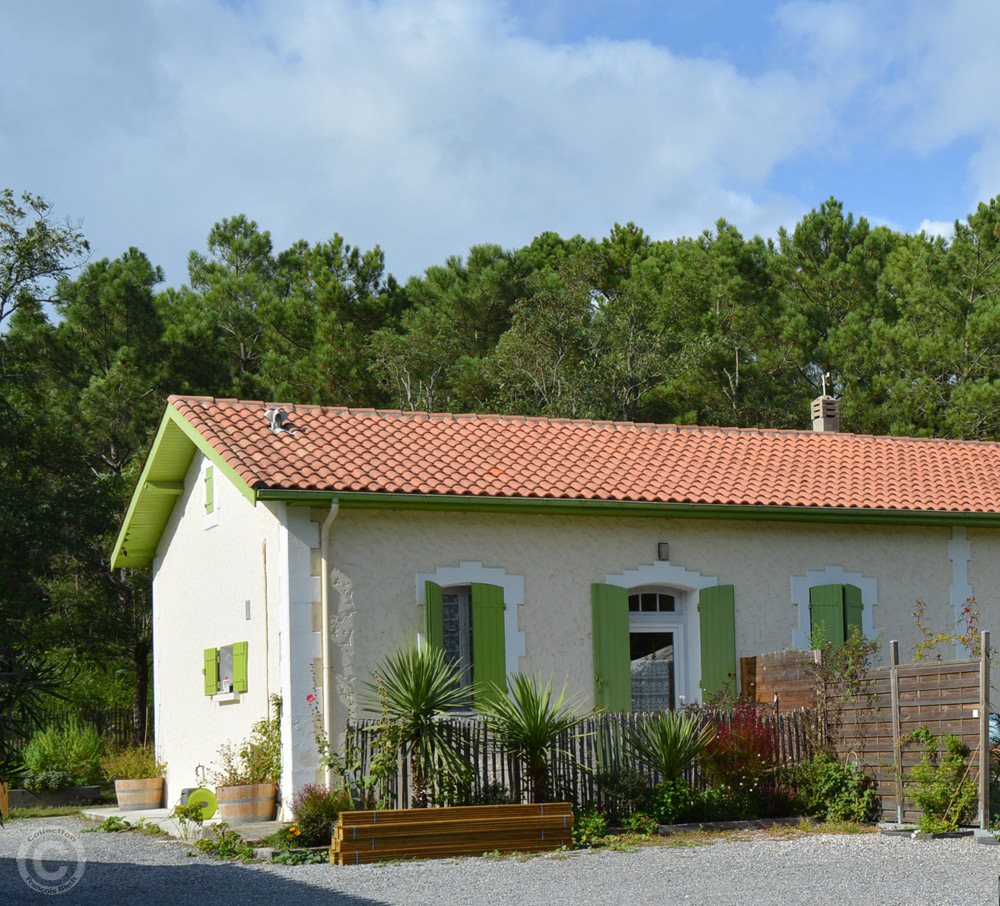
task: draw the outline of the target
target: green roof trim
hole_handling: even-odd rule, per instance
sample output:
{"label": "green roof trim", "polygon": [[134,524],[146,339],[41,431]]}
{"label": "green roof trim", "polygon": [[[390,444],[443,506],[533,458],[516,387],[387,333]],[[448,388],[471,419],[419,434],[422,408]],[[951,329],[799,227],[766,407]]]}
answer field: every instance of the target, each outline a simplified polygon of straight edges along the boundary
{"label": "green roof trim", "polygon": [[169,404],[160,422],[119,531],[111,556],[111,568],[138,568],[150,566],[160,539],[177,499],[183,494],[183,482],[196,451],[207,457],[251,503],[256,504],[255,492],[193,426]]}
{"label": "green roof trim", "polygon": [[361,509],[531,513],[550,515],[587,515],[668,518],[737,519],[802,522],[870,523],[892,525],[961,525],[1000,526],[1000,513],[824,507],[805,507],[723,504],[690,504],[684,503],[553,498],[528,498],[271,489],[258,489],[255,495],[259,501],[281,501],[290,505],[321,506],[336,498],[343,509]]}

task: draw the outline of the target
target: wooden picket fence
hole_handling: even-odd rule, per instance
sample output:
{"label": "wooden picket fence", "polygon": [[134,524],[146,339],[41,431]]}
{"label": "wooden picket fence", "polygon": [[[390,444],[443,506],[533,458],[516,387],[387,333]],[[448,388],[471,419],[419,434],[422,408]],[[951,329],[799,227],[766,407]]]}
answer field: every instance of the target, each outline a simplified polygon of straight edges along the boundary
{"label": "wooden picket fence", "polygon": [[[601,775],[629,769],[647,778],[651,784],[661,779],[634,758],[626,741],[629,731],[646,718],[644,713],[597,713],[573,730],[562,734],[549,753],[552,797],[581,806],[591,803],[604,808],[605,793],[600,782]],[[458,716],[442,720],[450,742],[471,768],[470,779],[460,788],[438,784],[434,797],[441,805],[451,805],[478,799],[493,785],[501,786],[517,801],[525,802],[529,800],[528,780],[516,756],[507,750],[479,716]],[[776,764],[791,765],[809,756],[815,732],[813,715],[805,711],[776,714],[761,709],[754,718],[772,736]],[[375,729],[379,726],[379,720],[358,720],[347,726],[348,745],[357,752],[361,776],[366,776],[371,770]],[[375,795],[382,807],[409,808],[409,773],[404,753],[400,753],[395,773]],[[733,712],[706,710],[701,712],[720,727],[734,721]],[[704,786],[701,777],[694,772],[688,779],[695,786]]]}

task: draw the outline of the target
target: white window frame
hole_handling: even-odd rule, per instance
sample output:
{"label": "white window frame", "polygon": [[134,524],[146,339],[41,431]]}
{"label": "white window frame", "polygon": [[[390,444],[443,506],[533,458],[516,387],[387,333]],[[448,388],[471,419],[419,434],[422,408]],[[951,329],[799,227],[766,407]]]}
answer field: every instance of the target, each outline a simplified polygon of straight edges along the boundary
{"label": "white window frame", "polygon": [[818,571],[807,571],[804,576],[791,576],[791,602],[797,609],[798,627],[793,630],[792,648],[807,649],[811,632],[810,601],[810,589],[817,586],[834,585],[853,585],[861,590],[863,608],[862,613],[862,632],[866,639],[874,639],[875,635],[873,608],[878,602],[878,579],[865,577],[859,572],[851,572],[838,565],[829,565]]}
{"label": "white window frame", "polygon": [[[647,587],[674,592],[676,610],[672,613],[629,614],[629,631],[643,631],[647,625],[650,631],[675,631],[675,697],[678,705],[682,697],[687,704],[701,702],[700,620],[697,608],[699,592],[702,588],[718,586],[718,577],[706,576],[667,561],[659,561],[605,577],[604,583],[629,590]],[[633,617],[653,617],[657,620],[633,620]]]}
{"label": "white window frame", "polygon": [[[504,614],[505,672],[509,674],[520,671],[520,658],[526,655],[525,631],[519,628],[518,607],[524,604],[524,576],[508,574],[504,568],[486,567],[479,561],[460,561],[458,567],[439,567],[433,572],[416,574],[416,599],[423,615],[426,607],[426,582],[431,581],[445,588],[451,586],[467,586],[478,583],[500,586],[503,590],[505,607]],[[426,619],[421,618],[417,635],[418,644],[422,646],[426,643],[425,633]]]}

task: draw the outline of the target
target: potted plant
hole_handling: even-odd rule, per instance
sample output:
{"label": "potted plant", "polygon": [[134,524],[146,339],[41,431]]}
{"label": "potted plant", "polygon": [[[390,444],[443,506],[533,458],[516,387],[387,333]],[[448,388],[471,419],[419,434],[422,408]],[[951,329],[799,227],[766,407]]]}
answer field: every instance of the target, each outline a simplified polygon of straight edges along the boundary
{"label": "potted plant", "polygon": [[165,764],[157,761],[152,747],[134,746],[122,750],[109,753],[101,758],[101,767],[104,778],[115,783],[115,790],[119,808],[124,811],[160,808],[163,800]]}
{"label": "potted plant", "polygon": [[254,724],[248,737],[239,744],[225,744],[219,748],[218,767],[209,772],[215,785],[220,818],[232,825],[272,820],[274,816],[278,784],[281,772],[280,731],[281,697],[273,694],[270,701],[270,714]]}

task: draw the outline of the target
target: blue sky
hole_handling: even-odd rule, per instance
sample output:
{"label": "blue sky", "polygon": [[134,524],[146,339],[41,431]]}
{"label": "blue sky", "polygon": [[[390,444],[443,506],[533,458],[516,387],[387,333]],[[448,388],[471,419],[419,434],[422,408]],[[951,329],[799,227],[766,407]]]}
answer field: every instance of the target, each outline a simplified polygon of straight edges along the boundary
{"label": "blue sky", "polygon": [[80,219],[98,257],[115,257],[134,244],[165,268],[168,285],[185,282],[187,252],[202,249],[213,222],[243,212],[271,231],[276,248],[339,234],[362,248],[382,245],[391,271],[403,279],[481,242],[519,247],[544,230],[603,237],[615,222],[634,221],[658,240],[696,234],[724,217],[747,234],[773,235],[833,194],[855,213],[904,231],[946,231],[950,223],[1000,192],[1000,55],[1000,5],[991,0],[924,0],[749,2],[649,0],[179,0],[38,0],[6,6],[0,44],[5,80],[0,92],[0,184],[44,195],[62,215]]}

